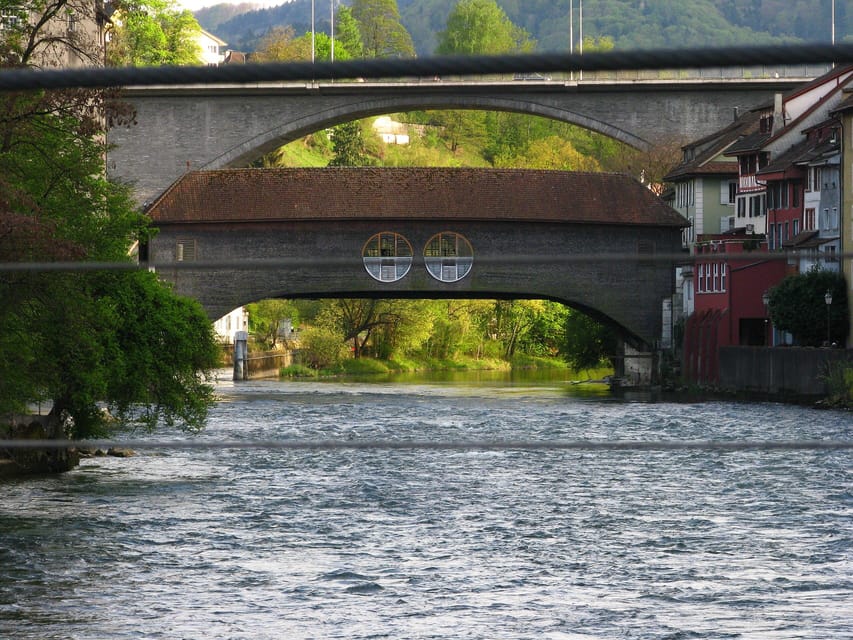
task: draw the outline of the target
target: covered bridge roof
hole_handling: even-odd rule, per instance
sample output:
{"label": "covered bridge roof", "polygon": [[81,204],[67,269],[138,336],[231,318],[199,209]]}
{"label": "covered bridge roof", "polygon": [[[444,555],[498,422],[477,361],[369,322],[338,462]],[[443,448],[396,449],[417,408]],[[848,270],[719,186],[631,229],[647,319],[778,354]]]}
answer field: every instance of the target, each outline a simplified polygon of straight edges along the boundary
{"label": "covered bridge roof", "polygon": [[682,227],[688,224],[683,217],[640,183],[627,175],[537,170],[455,168],[372,168],[327,167],[321,168],[235,169],[190,172],[177,181],[149,207],[147,212],[156,223],[171,223],[365,219],[387,219],[551,222]]}

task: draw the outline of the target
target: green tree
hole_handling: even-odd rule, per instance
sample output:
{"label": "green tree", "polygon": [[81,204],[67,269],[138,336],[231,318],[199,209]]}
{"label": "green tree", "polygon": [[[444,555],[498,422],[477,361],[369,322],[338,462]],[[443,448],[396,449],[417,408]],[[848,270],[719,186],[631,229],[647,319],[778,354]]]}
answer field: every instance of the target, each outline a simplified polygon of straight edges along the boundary
{"label": "green tree", "polygon": [[532,51],[535,45],[526,31],[514,25],[494,0],[459,0],[447,19],[447,27],[438,34],[438,45],[435,53],[442,55],[492,55],[526,52]]}
{"label": "green tree", "polygon": [[588,370],[599,366],[617,353],[618,343],[618,336],[612,328],[595,320],[582,312],[572,309],[567,315],[565,321],[565,340],[560,350],[565,360],[577,371]]}
{"label": "green tree", "polygon": [[[770,290],[769,307],[770,318],[776,328],[791,333],[796,344],[804,346],[820,346],[827,341],[827,317],[829,324],[830,340],[843,345],[847,335],[849,322],[845,277],[837,273],[819,269],[812,269],[808,273],[789,276]],[[824,297],[828,291],[832,294],[832,304],[827,308]]]}
{"label": "green tree", "polygon": [[[266,348],[275,348],[281,339],[279,330],[285,320],[290,320],[294,327],[299,320],[299,310],[291,300],[275,299],[268,299],[247,305],[250,325],[249,329],[252,336]],[[284,336],[282,340],[287,341],[290,336]]]}
{"label": "green tree", "polygon": [[396,0],[352,0],[352,15],[358,24],[362,45],[362,53],[364,57],[373,58],[400,57],[414,57],[415,53],[414,46],[410,35],[402,23]]}
{"label": "green tree", "polygon": [[341,5],[337,9],[334,32],[335,40],[335,60],[343,60],[338,54],[339,46],[347,51],[351,58],[361,58],[363,55],[363,49],[362,38],[358,23],[349,7]]}
{"label": "green tree", "polygon": [[302,356],[306,364],[315,369],[334,369],[340,366],[343,361],[348,355],[349,350],[342,340],[339,333],[333,329],[322,326],[306,328],[300,335],[300,343]]}
{"label": "green tree", "polygon": [[[7,331],[0,343],[0,411],[24,410],[30,402],[52,399],[57,435],[86,436],[101,432],[105,419],[97,403],[106,402],[122,417],[136,417],[149,426],[158,420],[176,421],[193,430],[201,425],[212,397],[203,380],[205,370],[214,365],[216,352],[210,324],[196,304],[179,299],[147,272],[113,273],[27,272],[0,280],[0,328]],[[136,209],[128,187],[105,179],[104,124],[130,112],[120,106],[106,109],[108,94],[95,91],[9,93],[0,107],[0,260],[49,260],[128,261],[131,246],[150,237],[149,221]],[[36,67],[56,53],[56,20],[66,17],[53,3],[47,13],[27,21],[26,27],[0,32],[1,50],[15,53],[13,64]],[[98,54],[81,50],[74,55],[95,60]]]}
{"label": "green tree", "polygon": [[328,166],[363,166],[369,163],[369,158],[367,154],[361,126],[358,121],[351,121],[332,128],[331,139],[334,156]]}
{"label": "green tree", "polygon": [[112,34],[107,51],[107,60],[110,65],[118,66],[196,65],[201,63],[202,53],[198,38],[202,29],[190,10],[179,9],[173,0],[128,0],[117,4]]}

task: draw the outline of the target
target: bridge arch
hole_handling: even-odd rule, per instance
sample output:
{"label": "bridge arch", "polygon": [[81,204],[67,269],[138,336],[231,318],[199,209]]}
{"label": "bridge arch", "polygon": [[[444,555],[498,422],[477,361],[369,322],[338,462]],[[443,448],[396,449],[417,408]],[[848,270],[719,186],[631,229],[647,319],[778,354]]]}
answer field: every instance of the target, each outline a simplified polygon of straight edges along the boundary
{"label": "bridge arch", "polygon": [[214,170],[223,168],[247,166],[255,159],[288,143],[320,130],[346,122],[375,116],[414,110],[446,110],[453,109],[512,112],[544,117],[572,124],[609,137],[640,150],[650,149],[652,143],[624,129],[596,118],[576,112],[563,106],[546,104],[538,100],[520,96],[510,98],[483,95],[465,96],[454,94],[419,95],[355,101],[310,113],[295,119],[289,119],[232,147],[200,168],[202,170]]}
{"label": "bridge arch", "polygon": [[479,109],[527,113],[575,124],[640,149],[663,140],[701,138],[729,124],[735,109],[748,109],[772,99],[774,93],[797,85],[792,80],[694,80],[683,81],[560,81],[538,82],[489,81],[330,83],[263,83],[252,85],[130,87],[123,90],[124,98],[136,108],[136,126],[112,128],[108,133],[107,171],[111,178],[132,184],[138,203],[151,203],[187,171],[245,166],[264,153],[316,130],[353,119],[417,109]]}
{"label": "bridge arch", "polygon": [[[332,292],[326,291],[319,293],[303,292],[296,294],[289,289],[272,288],[265,292],[258,292],[250,298],[235,296],[232,302],[233,306],[226,312],[261,300],[274,299],[290,300],[301,299],[315,300],[324,299],[352,299],[356,298],[388,300],[395,299],[419,299],[442,300],[454,299],[467,300],[546,300],[560,304],[583,313],[595,320],[612,328],[623,343],[628,344],[637,349],[648,349],[650,345],[630,329],[605,313],[578,300],[569,300],[552,296],[546,296],[533,292],[520,291],[509,294],[497,291],[481,291],[471,295],[437,291],[416,293],[406,292],[385,293],[373,291],[352,291]],[[212,321],[222,316],[211,317]]]}
{"label": "bridge arch", "polygon": [[[147,248],[147,258],[163,279],[173,282],[177,292],[198,299],[213,320],[246,302],[272,297],[479,298],[557,300],[616,325],[637,344],[652,345],[661,337],[662,302],[673,293],[673,259],[648,260],[656,252],[671,256],[679,252],[684,219],[631,177],[615,174],[552,171],[414,168],[327,168],[323,169],[239,169],[191,172],[167,191],[148,211],[159,231]],[[365,244],[381,233],[406,238],[413,261],[400,278],[376,279],[363,264]],[[464,237],[468,244],[458,255],[465,267],[446,278],[436,278],[429,261],[437,256],[453,258],[458,254],[428,251],[435,238]],[[208,267],[194,261],[213,262]]]}

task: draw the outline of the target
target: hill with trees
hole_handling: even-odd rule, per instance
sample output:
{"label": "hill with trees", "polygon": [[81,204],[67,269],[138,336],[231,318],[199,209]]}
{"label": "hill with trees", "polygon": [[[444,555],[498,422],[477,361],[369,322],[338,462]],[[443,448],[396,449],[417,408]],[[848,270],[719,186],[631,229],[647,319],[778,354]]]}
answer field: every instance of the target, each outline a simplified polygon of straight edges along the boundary
{"label": "hill with trees", "polygon": [[[586,0],[584,7],[583,34],[594,39],[612,38],[616,49],[696,47],[757,44],[777,42],[829,42],[831,35],[831,5],[830,1],[800,0]],[[262,37],[272,28],[291,26],[298,35],[311,30],[311,0],[294,0],[268,9],[255,9],[250,5],[215,5],[194,13],[202,26],[227,41],[232,49],[253,51]],[[498,4],[514,24],[528,32],[540,51],[566,51],[569,47],[569,0],[499,0]],[[456,0],[397,0],[402,23],[412,37],[417,56],[433,55],[438,43],[438,33],[445,29],[448,17],[456,4]],[[836,1],[836,40],[853,41],[853,5]],[[330,4],[315,1],[315,30],[330,33]],[[579,0],[572,0],[575,11],[575,39],[579,36],[578,13]],[[224,19],[231,12],[240,12],[232,17]]]}

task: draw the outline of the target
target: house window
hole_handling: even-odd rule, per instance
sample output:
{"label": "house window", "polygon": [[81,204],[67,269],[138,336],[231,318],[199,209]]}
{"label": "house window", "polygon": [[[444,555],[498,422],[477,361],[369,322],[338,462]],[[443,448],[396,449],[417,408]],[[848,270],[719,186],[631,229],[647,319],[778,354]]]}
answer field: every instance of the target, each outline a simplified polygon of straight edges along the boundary
{"label": "house window", "polygon": [[697,292],[698,293],[704,293],[705,289],[704,288],[704,274],[705,264],[699,264],[698,267]]}
{"label": "house window", "polygon": [[741,218],[745,217],[746,213],[746,198],[742,197],[737,200],[737,217]]}
{"label": "house window", "polygon": [[719,291],[719,263],[713,263],[713,272],[712,291]]}
{"label": "house window", "polygon": [[796,237],[799,233],[799,223],[800,223],[799,219],[795,219],[792,221],[793,229],[793,236]]}
{"label": "house window", "polygon": [[771,250],[775,249],[775,240],[776,224],[771,223],[768,229],[768,233],[769,249]]}
{"label": "house window", "polygon": [[749,216],[750,218],[763,216],[764,212],[764,207],[765,197],[763,194],[758,196],[753,196],[749,198]]}
{"label": "house window", "polygon": [[178,262],[195,260],[197,252],[196,249],[196,240],[177,240],[176,245],[175,258]]}
{"label": "house window", "polygon": [[737,186],[738,186],[736,181],[729,181],[728,186],[728,204],[734,204],[736,198],[737,190]]}
{"label": "house window", "polygon": [[807,208],[805,211],[804,219],[804,223],[803,230],[815,230],[815,208]]}
{"label": "house window", "polygon": [[468,240],[458,233],[452,232],[443,232],[435,235],[427,241],[424,251],[424,258],[426,267],[431,276],[442,282],[455,282],[465,277],[470,272],[473,262],[473,249]]}
{"label": "house window", "polygon": [[722,262],[721,267],[721,291],[726,292],[726,284],[727,264]]}
{"label": "house window", "polygon": [[837,261],[836,248],[834,245],[827,245],[825,249],[825,261],[828,262],[833,262],[833,263]]}
{"label": "house window", "polygon": [[801,183],[797,182],[792,185],[792,208],[799,208],[800,204],[800,191]]}
{"label": "house window", "polygon": [[364,266],[369,275],[380,282],[394,282],[403,278],[409,271],[412,265],[413,255],[412,247],[406,238],[395,232],[381,232],[371,237],[365,244],[362,250],[362,257]]}

